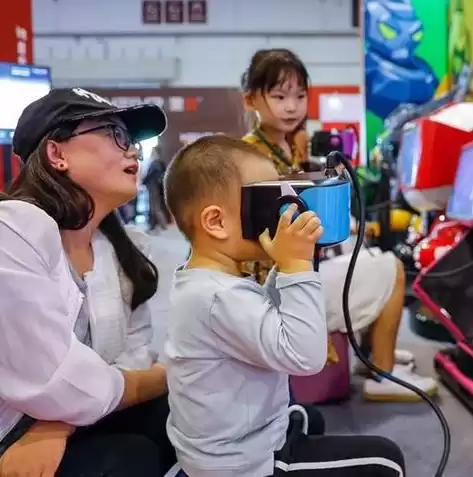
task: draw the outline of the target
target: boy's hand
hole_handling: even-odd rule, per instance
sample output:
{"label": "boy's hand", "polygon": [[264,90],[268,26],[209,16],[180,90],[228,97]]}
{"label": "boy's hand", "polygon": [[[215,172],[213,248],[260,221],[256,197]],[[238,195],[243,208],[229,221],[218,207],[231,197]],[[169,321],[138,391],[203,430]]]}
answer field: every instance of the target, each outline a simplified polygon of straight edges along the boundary
{"label": "boy's hand", "polygon": [[259,238],[262,247],[269,256],[277,265],[281,273],[294,273],[313,270],[313,264],[314,248],[323,231],[320,221],[313,212],[305,212],[301,214],[292,222],[292,218],[297,210],[297,205],[293,204],[281,215],[276,233],[272,240],[267,229]]}

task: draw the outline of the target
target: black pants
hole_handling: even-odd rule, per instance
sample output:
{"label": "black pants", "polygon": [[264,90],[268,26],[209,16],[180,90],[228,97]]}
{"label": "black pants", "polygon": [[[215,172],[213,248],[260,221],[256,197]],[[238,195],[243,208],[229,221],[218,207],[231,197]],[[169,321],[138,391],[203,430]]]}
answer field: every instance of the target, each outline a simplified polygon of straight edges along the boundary
{"label": "black pants", "polygon": [[[323,436],[325,425],[323,415],[313,406],[303,406],[308,414],[309,420],[309,436],[301,434],[299,424],[291,419],[289,424],[287,441],[283,449],[275,454],[275,472],[272,477],[294,476],[303,477],[405,477],[405,466],[403,454],[397,445],[391,440],[376,436]],[[180,470],[175,477],[188,477],[184,472]]]}
{"label": "black pants", "polygon": [[162,477],[176,461],[175,452],[166,435],[165,423],[169,413],[167,395],[152,401],[113,413],[96,424],[90,427],[77,429],[68,442],[65,454],[55,477]]}
{"label": "black pants", "polygon": [[[289,460],[284,450],[275,454],[275,472],[272,477],[327,477],[405,477],[405,468],[404,459],[401,451],[395,443],[385,438],[374,436],[310,436],[294,444]],[[175,477],[189,477],[181,470]]]}
{"label": "black pants", "polygon": [[[319,436],[325,434],[325,420],[322,414],[315,405],[305,404],[301,406],[306,410],[308,417],[308,434],[311,436]],[[290,419],[288,430],[288,436],[292,435],[291,434],[292,426],[292,422]]]}
{"label": "black pants", "polygon": [[289,459],[283,450],[275,455],[275,472],[273,477],[291,476],[306,477],[405,477],[404,459],[401,451],[395,443],[385,438],[374,436],[308,436],[300,440],[292,446]]}
{"label": "black pants", "polygon": [[303,415],[299,412],[292,412],[290,416],[287,439],[283,449],[275,454],[275,472],[273,477],[282,477],[286,475],[305,477],[403,477],[405,473],[404,459],[401,451],[395,443],[385,438],[374,436],[327,436],[323,435],[325,427],[324,417],[315,406],[303,406],[307,414],[308,436],[303,433]]}

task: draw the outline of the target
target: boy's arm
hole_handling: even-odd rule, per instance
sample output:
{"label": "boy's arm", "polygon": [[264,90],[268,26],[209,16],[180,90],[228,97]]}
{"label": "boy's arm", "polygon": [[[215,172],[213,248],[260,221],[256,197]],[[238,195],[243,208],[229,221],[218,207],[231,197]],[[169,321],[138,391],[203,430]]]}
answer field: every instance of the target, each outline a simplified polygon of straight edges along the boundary
{"label": "boy's arm", "polygon": [[243,280],[236,286],[217,293],[211,309],[210,327],[216,338],[216,344],[220,350],[236,359],[255,366],[295,375],[310,375],[318,372],[324,367],[327,357],[327,329],[324,302],[319,275],[315,272],[303,272],[291,274],[278,274],[275,281],[275,288],[279,293],[281,303],[278,309],[253,282]]}

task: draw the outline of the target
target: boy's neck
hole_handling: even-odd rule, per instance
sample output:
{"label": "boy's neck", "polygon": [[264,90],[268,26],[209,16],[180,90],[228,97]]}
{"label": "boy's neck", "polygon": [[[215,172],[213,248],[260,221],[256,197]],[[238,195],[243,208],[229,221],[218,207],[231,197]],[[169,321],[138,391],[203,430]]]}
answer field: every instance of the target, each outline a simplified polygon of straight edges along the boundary
{"label": "boy's neck", "polygon": [[287,144],[286,133],[267,125],[260,125],[259,128],[269,142],[277,145],[283,148]]}
{"label": "boy's neck", "polygon": [[187,263],[186,268],[197,268],[213,270],[236,276],[242,276],[239,263],[227,256],[215,250],[205,251],[193,246],[191,255]]}

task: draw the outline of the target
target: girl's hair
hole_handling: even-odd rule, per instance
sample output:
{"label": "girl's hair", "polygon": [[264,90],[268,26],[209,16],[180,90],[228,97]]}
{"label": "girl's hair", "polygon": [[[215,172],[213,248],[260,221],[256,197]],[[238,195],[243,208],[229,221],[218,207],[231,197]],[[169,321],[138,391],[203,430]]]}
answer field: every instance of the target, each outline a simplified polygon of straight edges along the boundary
{"label": "girl's hair", "polygon": [[242,76],[241,81],[241,87],[244,92],[253,93],[259,92],[266,93],[273,89],[275,86],[283,84],[290,78],[295,76],[301,88],[307,90],[309,86],[309,76],[306,67],[298,56],[291,51],[286,49],[268,49],[258,51],[253,55],[248,68]]}
{"label": "girl's hair", "polygon": [[[79,230],[86,226],[94,214],[94,202],[90,195],[80,186],[72,181],[67,174],[58,171],[52,167],[49,161],[46,148],[48,140],[53,139],[57,141],[66,140],[73,131],[72,125],[55,131],[44,137],[36,149],[31,155],[10,188],[7,194],[0,195],[0,200],[6,200],[10,199],[27,201],[41,208],[56,221],[59,229],[68,230]],[[112,244],[121,267],[133,286],[131,305],[132,311],[153,296],[157,290],[158,278],[158,271],[154,264],[136,247],[127,234],[117,213],[113,212],[105,217],[100,224],[99,228]]]}

